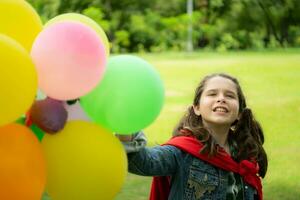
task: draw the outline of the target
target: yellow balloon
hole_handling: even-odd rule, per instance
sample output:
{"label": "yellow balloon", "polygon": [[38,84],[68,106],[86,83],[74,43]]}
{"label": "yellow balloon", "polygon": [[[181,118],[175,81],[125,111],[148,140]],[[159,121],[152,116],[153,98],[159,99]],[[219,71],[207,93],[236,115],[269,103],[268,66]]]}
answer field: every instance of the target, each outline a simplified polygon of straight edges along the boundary
{"label": "yellow balloon", "polygon": [[124,182],[127,171],[127,157],[121,144],[117,138],[111,133],[103,129],[99,126],[93,123],[82,121],[70,121],[62,131],[54,135],[45,134],[42,143],[46,159],[48,174],[46,188],[51,198],[55,200],[112,200],[119,191]]}
{"label": "yellow balloon", "polygon": [[41,20],[39,16],[29,3],[24,0],[0,0],[0,33],[5,34],[13,38],[23,45],[28,52],[30,51],[32,45],[34,40],[38,34],[42,29],[42,24]]}
{"label": "yellow balloon", "polygon": [[0,34],[0,92],[1,96],[0,101],[0,126],[7,124],[16,120],[24,113],[29,109],[34,100],[37,89],[37,73],[35,67],[29,54],[21,45],[11,38],[5,35]]}
{"label": "yellow balloon", "polygon": [[89,26],[90,27],[95,31],[96,31],[100,39],[103,43],[105,48],[106,56],[108,57],[110,53],[109,42],[107,37],[104,31],[95,21],[88,17],[84,15],[76,13],[65,13],[67,14],[62,14],[55,17],[48,21],[45,25],[45,27],[46,27],[54,23],[62,21],[69,21],[67,20],[80,22],[82,23]]}

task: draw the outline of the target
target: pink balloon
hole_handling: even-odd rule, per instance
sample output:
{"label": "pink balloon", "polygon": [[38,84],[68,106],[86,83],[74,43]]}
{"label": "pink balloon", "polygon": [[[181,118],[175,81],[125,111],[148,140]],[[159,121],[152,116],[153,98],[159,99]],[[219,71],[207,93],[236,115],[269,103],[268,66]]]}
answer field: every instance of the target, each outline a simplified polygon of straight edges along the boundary
{"label": "pink balloon", "polygon": [[96,86],[102,77],[104,72],[106,61],[105,50],[104,45],[95,31],[88,26],[78,22],[63,21],[65,22],[58,22],[47,27],[38,35],[34,43],[31,51],[31,55],[37,69],[38,73],[39,87],[46,95],[55,99],[62,100],[75,99],[86,94]]}

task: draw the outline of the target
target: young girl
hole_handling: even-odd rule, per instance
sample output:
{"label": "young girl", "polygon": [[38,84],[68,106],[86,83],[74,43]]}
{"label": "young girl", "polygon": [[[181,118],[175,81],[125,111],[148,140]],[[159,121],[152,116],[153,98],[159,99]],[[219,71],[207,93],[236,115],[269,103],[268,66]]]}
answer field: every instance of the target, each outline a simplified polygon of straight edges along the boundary
{"label": "young girl", "polygon": [[223,200],[252,200],[257,199],[262,200],[262,189],[261,180],[266,174],[268,163],[266,154],[263,147],[264,139],[263,132],[259,124],[254,118],[250,109],[247,107],[245,98],[237,79],[225,74],[212,74],[204,78],[196,89],[193,104],[188,110],[175,129],[173,134],[173,138],[163,145],[152,148],[145,147],[146,140],[142,132],[129,136],[117,135],[123,143],[127,151],[129,164],[129,171],[139,175],[150,176],[154,176],[150,197],[151,200],[200,200],[204,199]]}

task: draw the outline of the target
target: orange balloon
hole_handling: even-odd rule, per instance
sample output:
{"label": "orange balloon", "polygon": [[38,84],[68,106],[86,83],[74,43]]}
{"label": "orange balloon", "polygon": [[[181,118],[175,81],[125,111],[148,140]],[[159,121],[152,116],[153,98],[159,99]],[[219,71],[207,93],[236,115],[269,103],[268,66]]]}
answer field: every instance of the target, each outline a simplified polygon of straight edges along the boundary
{"label": "orange balloon", "polygon": [[23,125],[15,124],[11,124],[0,127],[0,200],[40,200],[46,184],[46,167],[41,145],[40,143],[32,131]]}

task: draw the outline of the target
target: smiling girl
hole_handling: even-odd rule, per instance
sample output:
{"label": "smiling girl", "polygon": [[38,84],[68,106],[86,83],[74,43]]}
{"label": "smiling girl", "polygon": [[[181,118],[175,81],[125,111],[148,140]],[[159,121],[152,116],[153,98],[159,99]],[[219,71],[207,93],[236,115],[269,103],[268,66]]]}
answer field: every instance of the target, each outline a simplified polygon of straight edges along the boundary
{"label": "smiling girl", "polygon": [[193,103],[189,108],[174,130],[173,137],[165,144],[151,148],[146,147],[146,139],[143,133],[139,132],[130,136],[118,136],[123,143],[127,151],[129,163],[129,171],[139,175],[150,176],[154,176],[152,186],[150,197],[151,200],[198,200],[206,199],[223,200],[263,200],[261,180],[266,174],[268,165],[267,156],[263,148],[264,138],[263,132],[260,125],[254,118],[251,111],[247,106],[245,98],[237,79],[226,74],[212,74],[204,78],[196,89]]}

